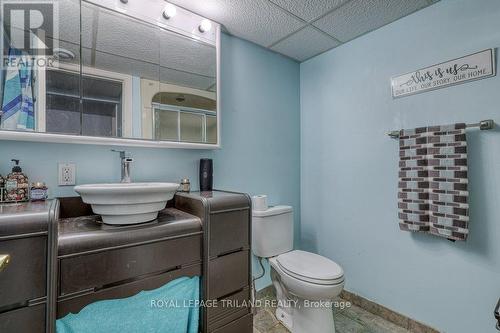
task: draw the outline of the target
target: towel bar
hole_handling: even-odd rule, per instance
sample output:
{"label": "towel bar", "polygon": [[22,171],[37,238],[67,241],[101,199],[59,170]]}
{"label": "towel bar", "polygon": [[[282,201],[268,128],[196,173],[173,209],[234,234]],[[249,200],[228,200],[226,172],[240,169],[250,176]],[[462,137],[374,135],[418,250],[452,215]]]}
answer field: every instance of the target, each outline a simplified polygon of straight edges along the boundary
{"label": "towel bar", "polygon": [[[483,120],[477,123],[467,124],[466,125],[467,128],[478,128],[481,130],[489,130],[494,128],[495,126],[495,122],[491,119],[487,119],[489,120]],[[385,133],[389,136],[394,139],[398,139],[400,131],[399,130],[396,130]]]}

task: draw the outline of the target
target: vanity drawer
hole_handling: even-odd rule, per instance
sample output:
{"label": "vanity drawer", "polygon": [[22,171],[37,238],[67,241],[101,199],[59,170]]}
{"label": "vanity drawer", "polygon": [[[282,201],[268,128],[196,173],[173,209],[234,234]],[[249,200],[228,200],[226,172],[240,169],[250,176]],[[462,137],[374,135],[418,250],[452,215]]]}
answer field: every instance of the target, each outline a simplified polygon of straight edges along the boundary
{"label": "vanity drawer", "polygon": [[96,288],[140,277],[147,274],[160,273],[184,264],[193,263],[201,260],[202,246],[202,235],[186,237],[139,245],[62,259],[60,261],[60,294],[63,295],[87,289]]}
{"label": "vanity drawer", "polygon": [[229,323],[230,322],[247,314],[251,311],[250,296],[250,288],[246,286],[246,288],[222,299],[217,301],[217,307],[208,307],[207,311],[209,330],[213,330]]}
{"label": "vanity drawer", "polygon": [[87,305],[102,300],[126,298],[135,295],[141,291],[146,290],[152,290],[160,287],[175,279],[182,277],[186,277],[201,276],[201,262],[187,267],[173,270],[165,273],[142,279],[104,289],[75,297],[70,296],[70,298],[57,300],[57,318],[61,318],[70,313],[77,313]]}
{"label": "vanity drawer", "polygon": [[47,239],[44,235],[39,237],[33,237],[8,240],[0,242],[0,254],[6,254],[10,255],[10,262],[0,273],[0,308],[7,305],[22,304],[29,300],[46,296],[46,264]]}
{"label": "vanity drawer", "polygon": [[218,333],[236,333],[234,332],[243,333],[252,333],[253,331],[253,318],[252,314],[249,314],[228,324],[218,329],[209,332]]}
{"label": "vanity drawer", "polygon": [[235,292],[249,285],[249,251],[240,251],[234,253],[222,256],[212,260],[209,263],[209,282],[208,299],[214,300]]}
{"label": "vanity drawer", "polygon": [[245,209],[246,210],[239,210],[213,214],[210,217],[210,257],[213,258],[221,254],[240,249],[248,249],[250,245],[249,228],[249,210]]}
{"label": "vanity drawer", "polygon": [[45,304],[41,304],[36,306],[25,307],[0,314],[0,332],[13,333],[45,333]]}

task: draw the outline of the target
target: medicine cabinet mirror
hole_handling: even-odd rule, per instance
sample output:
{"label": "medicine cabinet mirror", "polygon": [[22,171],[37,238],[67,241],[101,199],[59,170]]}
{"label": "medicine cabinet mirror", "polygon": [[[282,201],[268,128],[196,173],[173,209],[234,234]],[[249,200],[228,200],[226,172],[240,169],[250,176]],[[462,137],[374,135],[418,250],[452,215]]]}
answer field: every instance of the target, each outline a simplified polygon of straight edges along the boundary
{"label": "medicine cabinet mirror", "polygon": [[[0,81],[0,139],[161,147],[216,148],[220,142],[220,117],[218,85],[220,25],[162,0],[63,0],[48,2],[52,6],[42,7],[17,6],[10,1],[0,0],[2,16],[2,66]],[[27,23],[24,15],[19,15],[23,9],[31,13]]]}

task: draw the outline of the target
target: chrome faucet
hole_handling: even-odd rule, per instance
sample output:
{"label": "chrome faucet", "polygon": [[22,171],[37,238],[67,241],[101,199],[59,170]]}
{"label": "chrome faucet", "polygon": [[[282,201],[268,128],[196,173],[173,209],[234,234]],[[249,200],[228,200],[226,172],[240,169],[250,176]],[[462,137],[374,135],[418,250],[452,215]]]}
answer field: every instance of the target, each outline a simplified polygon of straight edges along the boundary
{"label": "chrome faucet", "polygon": [[121,183],[131,183],[131,179],[130,164],[134,161],[129,152],[117,150],[112,149],[111,151],[120,153],[121,163]]}

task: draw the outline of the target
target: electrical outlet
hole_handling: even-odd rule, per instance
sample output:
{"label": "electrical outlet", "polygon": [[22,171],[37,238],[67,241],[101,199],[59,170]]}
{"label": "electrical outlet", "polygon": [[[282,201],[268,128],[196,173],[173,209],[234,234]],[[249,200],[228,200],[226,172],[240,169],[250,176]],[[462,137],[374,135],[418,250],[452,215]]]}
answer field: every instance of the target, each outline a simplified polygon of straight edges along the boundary
{"label": "electrical outlet", "polygon": [[58,185],[61,186],[68,186],[75,185],[76,183],[76,165],[73,163],[59,163],[58,166]]}

